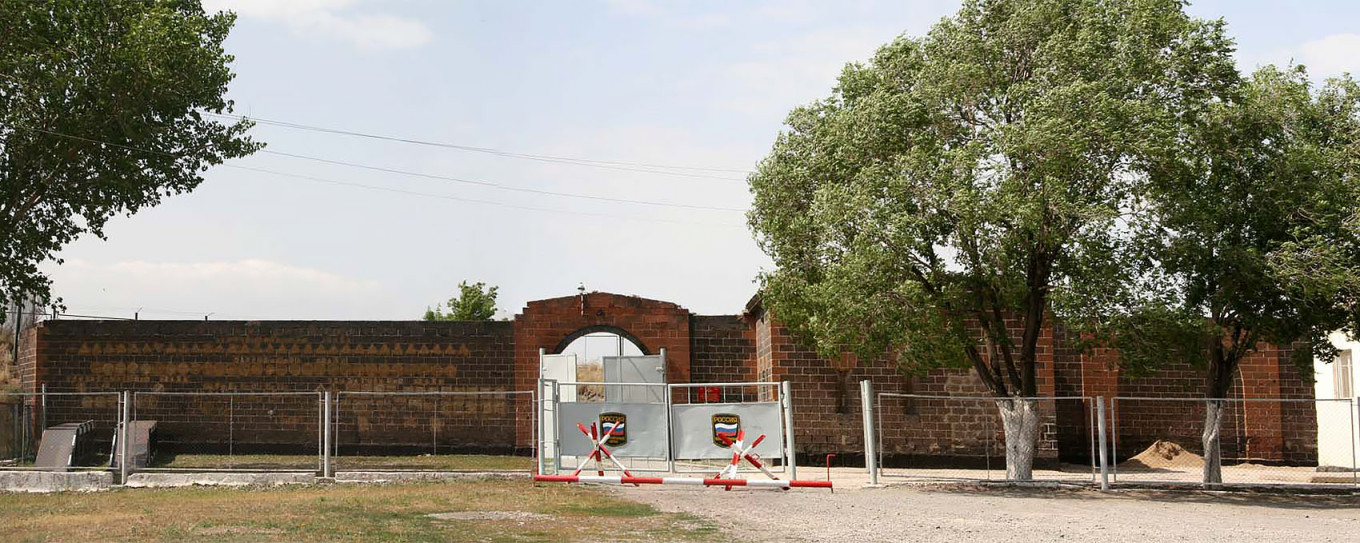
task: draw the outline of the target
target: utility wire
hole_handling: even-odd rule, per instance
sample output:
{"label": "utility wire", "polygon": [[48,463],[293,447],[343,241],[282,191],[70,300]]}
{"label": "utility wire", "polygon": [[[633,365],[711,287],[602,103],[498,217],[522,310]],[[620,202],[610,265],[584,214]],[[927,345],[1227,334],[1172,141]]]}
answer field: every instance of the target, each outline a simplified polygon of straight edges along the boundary
{"label": "utility wire", "polygon": [[498,149],[375,134],[295,123],[240,115],[204,112],[209,115],[240,120],[247,120],[262,124],[273,126],[403,143],[482,153],[505,157],[601,168],[676,176],[706,178],[743,183],[744,179],[731,177],[678,172],[665,170],[673,170],[749,174],[750,170],[705,167],[593,159],[515,152]]}
{"label": "utility wire", "polygon": [[577,194],[507,186],[495,183],[388,168],[384,167],[282,152],[263,150],[264,153],[280,156],[389,173],[484,186],[501,190],[573,198],[643,205],[721,211],[744,212],[744,209],[736,208],[660,202]]}
{"label": "utility wire", "polygon": [[239,165],[223,164],[224,167],[244,170],[329,184],[409,195],[496,206],[516,209],[563,214],[573,216],[581,215],[646,222],[659,222],[692,226],[724,227],[731,228],[745,228],[739,224],[714,223],[674,220],[651,217],[646,218],[612,214],[586,212],[519,205],[493,201],[414,191],[389,187],[383,187],[335,180],[312,176]]}
{"label": "utility wire", "polygon": [[[745,210],[734,208],[725,208],[595,196],[505,186],[492,183],[400,170],[273,151],[263,151],[271,154],[391,173],[479,185],[508,191],[532,193],[561,197],[595,200],[653,206],[740,212]],[[232,164],[221,164],[225,167],[249,170],[283,176],[305,178],[312,180],[378,190],[385,190],[440,198],[495,205],[520,209],[566,213],[580,215],[591,215],[647,221],[674,222],[681,224],[709,224],[684,221],[672,221],[650,218],[646,219],[617,215],[590,213],[515,205],[489,201],[430,194],[351,183],[330,180]],[[139,148],[36,128],[27,128],[30,130],[61,137],[105,145],[128,150],[178,158],[175,154]]]}

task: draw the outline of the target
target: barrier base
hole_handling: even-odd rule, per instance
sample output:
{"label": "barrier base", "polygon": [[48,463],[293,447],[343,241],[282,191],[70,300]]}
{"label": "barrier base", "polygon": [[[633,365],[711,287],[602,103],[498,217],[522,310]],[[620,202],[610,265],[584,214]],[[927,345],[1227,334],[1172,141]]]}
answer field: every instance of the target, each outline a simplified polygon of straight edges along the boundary
{"label": "barrier base", "polygon": [[833,488],[832,481],[782,480],[755,480],[724,478],[664,477],[597,476],[538,475],[534,475],[534,482],[590,483],[615,484],[662,484],[729,487],[739,486],[788,489],[793,488]]}

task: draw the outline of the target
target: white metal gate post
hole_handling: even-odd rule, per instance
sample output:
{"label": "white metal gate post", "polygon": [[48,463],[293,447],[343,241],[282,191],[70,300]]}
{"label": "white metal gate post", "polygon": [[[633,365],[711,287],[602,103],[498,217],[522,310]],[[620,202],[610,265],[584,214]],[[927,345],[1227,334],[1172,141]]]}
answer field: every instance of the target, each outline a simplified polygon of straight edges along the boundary
{"label": "white metal gate post", "polygon": [[870,484],[875,485],[879,484],[876,435],[874,424],[873,400],[874,396],[871,380],[865,379],[860,382],[863,426],[864,433],[865,461],[870,480]]}
{"label": "white metal gate post", "polygon": [[323,402],[324,403],[323,432],[323,446],[324,450],[322,460],[323,469],[322,476],[326,478],[334,477],[331,464],[332,446],[333,440],[332,419],[333,407],[332,398],[333,392],[329,390],[325,390]]}
{"label": "white metal gate post", "polygon": [[121,435],[119,438],[119,455],[120,479],[123,485],[127,484],[129,471],[128,467],[129,463],[128,458],[128,440],[130,436],[129,421],[130,406],[132,395],[131,391],[123,391],[123,397],[121,419],[122,420],[121,431]]}
{"label": "white metal gate post", "polygon": [[791,381],[782,381],[780,385],[783,407],[785,434],[786,457],[787,467],[790,479],[796,479],[796,451],[793,421],[791,387]]}
{"label": "white metal gate post", "polygon": [[673,417],[673,385],[667,384],[664,388],[664,394],[667,435],[667,470],[670,474],[675,472],[675,462],[676,458]]}
{"label": "white metal gate post", "polygon": [[1099,450],[1099,461],[1101,477],[1101,490],[1109,490],[1109,480],[1106,427],[1104,400],[1103,396],[1097,396],[1095,399],[1096,403]]}

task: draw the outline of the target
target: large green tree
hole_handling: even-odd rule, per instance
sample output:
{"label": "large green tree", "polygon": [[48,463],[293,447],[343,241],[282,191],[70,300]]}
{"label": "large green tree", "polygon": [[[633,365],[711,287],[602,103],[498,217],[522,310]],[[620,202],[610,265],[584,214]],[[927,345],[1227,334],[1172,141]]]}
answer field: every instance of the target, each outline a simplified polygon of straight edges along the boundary
{"label": "large green tree", "polygon": [[908,372],[944,367],[971,367],[996,400],[1004,423],[1008,479],[1030,479],[1038,435],[1036,360],[1040,336],[1049,315],[1106,293],[1088,285],[1111,285],[1123,280],[1117,255],[1127,238],[1120,219],[1145,182],[1147,157],[1174,139],[1181,112],[1197,107],[1236,74],[1221,23],[1190,19],[1177,0],[968,0],[957,14],[940,22],[923,37],[902,37],[880,49],[869,63],[847,65],[831,97],[792,111],[770,154],[749,179],[754,198],[749,224],[776,267],[761,276],[763,293],[775,316],[828,356],[848,349],[873,359],[891,351]]}
{"label": "large green tree", "polygon": [[38,268],[65,245],[87,232],[103,238],[103,227],[111,217],[155,205],[165,196],[190,191],[202,181],[201,175],[209,166],[256,151],[259,146],[244,135],[250,122],[224,124],[205,118],[203,112],[229,112],[232,104],[223,97],[233,76],[228,66],[232,59],[221,46],[235,20],[232,14],[206,15],[197,0],[0,0],[0,306],[20,291],[38,299],[48,299],[50,281]]}
{"label": "large green tree", "polygon": [[1360,115],[1360,87],[1349,78],[1336,79],[1315,90],[1302,67],[1283,70],[1270,66],[1228,89],[1208,108],[1193,117],[1153,173],[1146,200],[1134,219],[1140,242],[1138,258],[1128,259],[1137,277],[1123,302],[1109,305],[1110,318],[1092,320],[1105,326],[1103,337],[1122,350],[1121,369],[1145,374],[1171,362],[1187,363],[1205,370],[1204,483],[1221,483],[1220,421],[1241,362],[1264,341],[1283,346],[1297,345],[1293,360],[1311,377],[1314,356],[1329,361],[1337,354],[1327,335],[1339,330],[1354,338],[1360,306]]}
{"label": "large green tree", "polygon": [[498,286],[487,287],[485,283],[481,282],[469,284],[465,281],[459,283],[459,293],[444,303],[449,312],[445,313],[441,307],[427,308],[422,319],[426,321],[483,321],[492,319],[497,309],[496,302],[498,291]]}

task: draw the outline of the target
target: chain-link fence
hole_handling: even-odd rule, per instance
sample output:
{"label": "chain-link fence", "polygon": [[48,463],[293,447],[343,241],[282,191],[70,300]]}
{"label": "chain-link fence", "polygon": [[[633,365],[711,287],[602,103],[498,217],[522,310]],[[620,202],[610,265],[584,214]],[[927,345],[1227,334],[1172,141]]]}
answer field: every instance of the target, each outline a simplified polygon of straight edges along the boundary
{"label": "chain-link fence", "polygon": [[113,442],[120,423],[122,403],[120,393],[41,392],[37,393],[0,393],[0,469],[15,470],[64,471],[98,469],[109,469],[112,464]]}
{"label": "chain-link fence", "polygon": [[131,466],[135,470],[162,471],[314,471],[319,469],[321,456],[321,394],[314,392],[133,392],[131,409],[132,433],[128,443],[137,449],[128,454],[140,465]]}
{"label": "chain-link fence", "polygon": [[1090,483],[1098,477],[1095,401],[1087,397],[1043,397],[1001,400],[991,396],[946,396],[892,393],[878,393],[875,397],[870,424],[874,425],[872,461],[877,463],[879,476],[898,482],[963,482],[1007,479],[1005,430],[1001,402],[1029,403],[1037,420],[1036,444],[1032,474],[1035,481]]}
{"label": "chain-link fence", "polygon": [[[1293,486],[1297,485],[1356,486],[1356,403],[1351,399],[1229,399],[1118,397],[1111,399],[1111,483],[1200,485],[1206,481],[1206,465],[1214,465],[1212,450],[1218,448],[1221,482],[1225,485]],[[1218,418],[1218,433],[1204,431],[1212,418]]]}
{"label": "chain-link fence", "polygon": [[335,394],[332,471],[529,471],[533,463],[531,442],[536,423],[533,391],[463,390],[419,392],[339,392]]}

